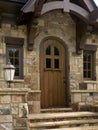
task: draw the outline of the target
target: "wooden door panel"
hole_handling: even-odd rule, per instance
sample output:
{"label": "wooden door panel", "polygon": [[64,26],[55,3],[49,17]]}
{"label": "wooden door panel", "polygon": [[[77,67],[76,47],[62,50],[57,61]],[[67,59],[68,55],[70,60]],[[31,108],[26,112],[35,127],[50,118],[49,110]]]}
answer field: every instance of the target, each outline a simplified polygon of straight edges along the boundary
{"label": "wooden door panel", "polygon": [[65,73],[65,50],[63,46],[56,40],[47,40],[42,44],[41,51],[41,105],[43,108],[48,107],[64,107],[66,104],[66,87],[64,83]]}

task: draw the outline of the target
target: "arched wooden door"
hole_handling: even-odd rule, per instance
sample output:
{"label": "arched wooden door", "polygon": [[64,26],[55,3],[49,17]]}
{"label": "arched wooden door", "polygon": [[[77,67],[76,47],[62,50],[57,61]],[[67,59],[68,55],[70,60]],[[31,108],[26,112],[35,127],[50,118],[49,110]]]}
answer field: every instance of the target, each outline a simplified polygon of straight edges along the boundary
{"label": "arched wooden door", "polygon": [[41,56],[40,54],[41,62],[41,106],[42,108],[57,107],[64,107],[66,104],[66,86],[65,81],[66,77],[65,72],[65,49],[62,44],[58,41],[53,39],[47,39],[49,40],[45,40],[43,44],[41,44]]}

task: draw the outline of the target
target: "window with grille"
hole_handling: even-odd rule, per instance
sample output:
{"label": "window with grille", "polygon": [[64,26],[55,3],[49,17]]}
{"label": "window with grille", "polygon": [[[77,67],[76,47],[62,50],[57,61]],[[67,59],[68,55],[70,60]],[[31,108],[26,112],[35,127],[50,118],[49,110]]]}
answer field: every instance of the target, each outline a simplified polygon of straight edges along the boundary
{"label": "window with grille", "polygon": [[94,77],[95,73],[95,52],[94,51],[90,51],[84,50],[83,57],[83,73],[84,79],[93,79],[91,80],[95,79],[95,75]]}
{"label": "window with grille", "polygon": [[6,47],[6,60],[7,64],[10,59],[11,64],[15,66],[15,79],[23,79],[23,47],[24,39],[20,38],[9,37],[5,37]]}
{"label": "window with grille", "polygon": [[46,67],[44,68],[49,69],[53,69],[51,70],[55,69],[53,70],[59,70],[60,68],[60,53],[58,48],[53,45],[49,45],[46,49],[45,56],[46,54],[46,63],[45,61]]}

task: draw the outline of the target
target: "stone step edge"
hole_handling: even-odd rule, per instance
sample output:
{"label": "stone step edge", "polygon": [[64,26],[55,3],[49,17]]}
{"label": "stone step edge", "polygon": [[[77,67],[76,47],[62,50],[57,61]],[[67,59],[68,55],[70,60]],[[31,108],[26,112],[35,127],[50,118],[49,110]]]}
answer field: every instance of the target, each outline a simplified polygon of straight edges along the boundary
{"label": "stone step edge", "polygon": [[72,108],[52,108],[48,109],[41,109],[41,112],[53,112],[51,111],[55,112],[58,111],[56,112],[61,111],[59,112],[64,111],[66,112],[67,110],[67,112],[70,111],[72,111]]}
{"label": "stone step edge", "polygon": [[29,127],[14,127],[13,130],[29,130]]}
{"label": "stone step edge", "polygon": [[28,115],[28,119],[33,121],[34,120],[43,120],[48,119],[46,120],[53,119],[60,119],[64,118],[65,119],[78,118],[92,117],[98,117],[98,113],[94,112],[70,112],[64,113],[66,112],[62,113],[46,113],[32,114]]}
{"label": "stone step edge", "polygon": [[[51,130],[98,130],[98,125],[94,126],[84,126],[78,127],[66,128],[59,128],[55,129],[57,128],[51,129]],[[50,129],[41,129],[44,130],[50,130]]]}
{"label": "stone step edge", "polygon": [[88,118],[88,120],[86,119],[84,120],[71,120],[67,121],[69,120],[65,121],[60,121],[46,122],[41,122],[31,123],[29,124],[30,128],[39,128],[53,126],[51,127],[60,126],[65,126],[76,125],[81,124],[79,125],[86,124],[94,124],[98,123],[98,119],[93,119],[89,120]]}

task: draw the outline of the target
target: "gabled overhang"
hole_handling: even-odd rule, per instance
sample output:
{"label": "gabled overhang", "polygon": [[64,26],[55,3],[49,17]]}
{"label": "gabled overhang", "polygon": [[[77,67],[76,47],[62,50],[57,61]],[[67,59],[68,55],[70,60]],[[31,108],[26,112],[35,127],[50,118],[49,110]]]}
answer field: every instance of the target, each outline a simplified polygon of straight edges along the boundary
{"label": "gabled overhang", "polygon": [[[76,19],[76,24],[77,28],[76,29],[77,33],[75,34],[77,34],[76,39],[77,50],[77,54],[79,54],[81,50],[80,48],[82,36],[87,32],[85,31],[89,31],[91,32],[93,27],[95,27],[96,28],[98,24],[98,9],[96,5],[93,0],[53,0],[50,2],[46,2],[46,0],[28,0],[25,5],[21,8],[22,13],[23,11],[24,16],[28,14],[28,13],[32,13],[35,14],[39,11],[40,11],[39,16],[49,12],[49,11],[56,10],[58,9],[63,10],[64,14],[66,12],[74,16],[77,20]],[[31,32],[34,30],[35,33],[33,34],[36,35],[36,29],[32,27],[33,21],[32,24],[28,24],[31,26],[27,26],[28,28],[28,42],[29,50],[31,50],[33,49],[32,45],[33,47],[33,42],[30,42],[32,37],[29,36],[31,36]],[[32,18],[34,19],[35,15],[34,14]],[[91,26],[90,29],[91,30],[87,29],[90,27],[89,26]],[[84,31],[79,31],[82,30]],[[36,36],[32,36],[34,37]]]}
{"label": "gabled overhang", "polygon": [[60,0],[58,1],[54,0],[50,2],[46,2],[45,4],[45,0],[28,0],[25,5],[21,8],[21,11],[24,13],[28,13],[30,12],[35,13],[36,11],[37,4],[39,4],[39,8],[40,8],[40,4],[43,4],[42,9],[40,11],[40,15],[42,15],[50,11],[58,9],[62,9],[65,13],[66,12],[72,13],[78,17],[80,17],[80,19],[85,21],[89,23],[90,24],[98,22],[97,18],[98,16],[93,12],[97,12],[94,10],[97,10],[97,6],[95,4],[93,0],[76,0],[78,1],[74,0],[66,0],[60,1]]}
{"label": "gabled overhang", "polygon": [[21,8],[21,11],[25,12],[23,13],[34,12],[35,10],[35,6],[36,0],[28,0],[26,4]]}

